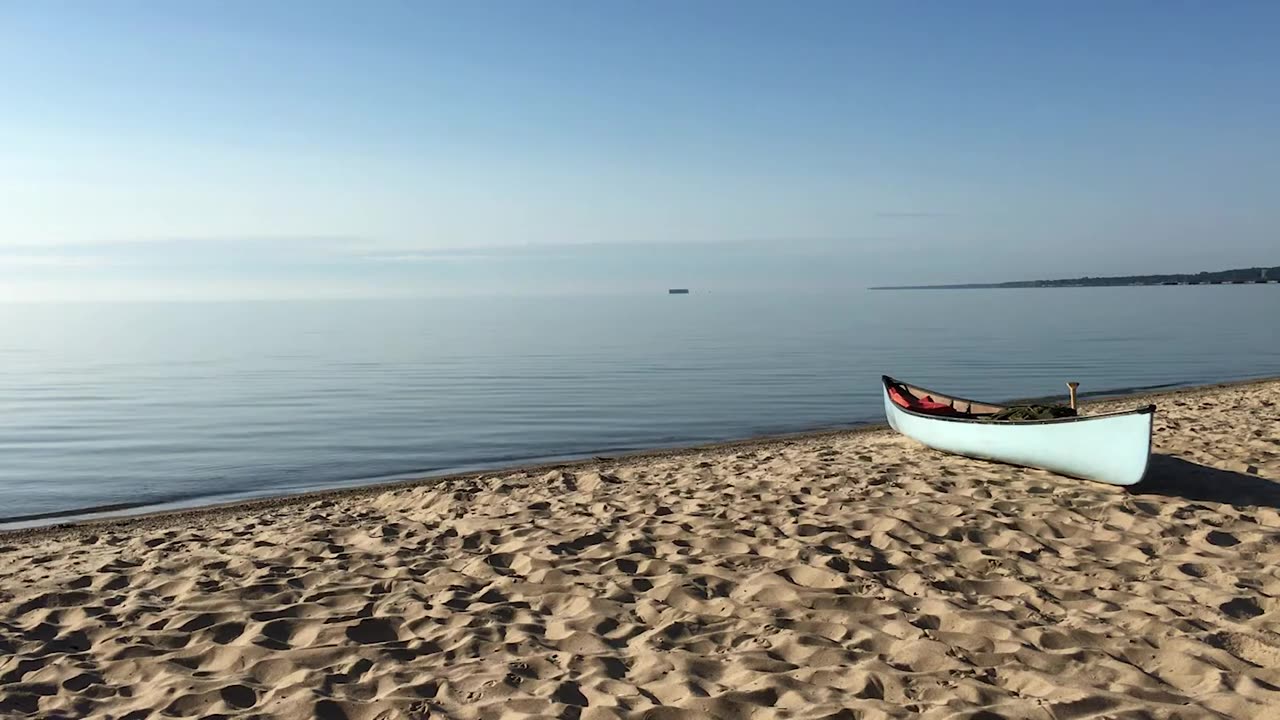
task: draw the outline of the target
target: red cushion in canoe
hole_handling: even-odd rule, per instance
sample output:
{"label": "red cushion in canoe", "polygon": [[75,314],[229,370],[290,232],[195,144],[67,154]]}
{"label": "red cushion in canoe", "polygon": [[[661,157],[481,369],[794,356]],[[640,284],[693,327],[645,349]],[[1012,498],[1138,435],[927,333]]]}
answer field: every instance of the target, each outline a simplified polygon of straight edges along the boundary
{"label": "red cushion in canoe", "polygon": [[897,388],[891,386],[888,391],[892,401],[901,407],[923,413],[942,415],[961,415],[953,408],[947,404],[934,401],[930,396],[926,396],[922,399],[912,397],[908,398],[899,392]]}
{"label": "red cushion in canoe", "polygon": [[923,411],[951,411],[952,409],[949,405],[934,401],[929,395],[924,398],[916,401],[916,408]]}
{"label": "red cushion in canoe", "polygon": [[891,400],[897,405],[904,408],[910,408],[911,404],[898,390],[897,388],[891,386],[888,390]]}

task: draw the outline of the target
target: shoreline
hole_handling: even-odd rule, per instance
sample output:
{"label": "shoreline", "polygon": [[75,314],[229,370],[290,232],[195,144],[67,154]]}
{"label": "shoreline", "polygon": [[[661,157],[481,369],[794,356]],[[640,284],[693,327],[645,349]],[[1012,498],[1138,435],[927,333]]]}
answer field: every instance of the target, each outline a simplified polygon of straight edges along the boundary
{"label": "shoreline", "polygon": [[229,720],[370,720],[578,718],[582,720],[736,718],[768,719],[1013,717],[1040,720],[1080,716],[1257,718],[1280,701],[1280,379],[1212,385],[1085,403],[1086,414],[1157,402],[1149,483],[1123,488],[936,452],[883,427],[795,435],[430,479],[11,533],[0,537],[0,715],[25,718],[220,717]]}
{"label": "shoreline", "polygon": [[[767,435],[710,443],[650,448],[610,455],[594,455],[542,462],[495,466],[490,468],[433,474],[412,473],[413,477],[292,493],[176,507],[172,503],[117,503],[106,506],[9,518],[0,524],[15,524],[50,520],[47,524],[9,528],[0,527],[0,539],[47,537],[89,529],[122,529],[126,527],[158,527],[198,519],[212,519],[258,511],[276,510],[322,501],[370,497],[391,491],[478,480],[495,474],[542,473],[558,470],[601,471],[620,463],[648,460],[677,459],[699,455],[732,453],[772,445],[845,437],[890,430],[886,422],[878,421],[833,428]],[[1280,381],[1280,375],[1187,386],[1171,385],[1152,393],[1152,387],[1082,392],[1079,397],[1093,404],[1154,402],[1159,413],[1159,400],[1188,397],[1230,388],[1260,385]],[[1064,399],[1064,394],[1002,400],[1005,405]]]}

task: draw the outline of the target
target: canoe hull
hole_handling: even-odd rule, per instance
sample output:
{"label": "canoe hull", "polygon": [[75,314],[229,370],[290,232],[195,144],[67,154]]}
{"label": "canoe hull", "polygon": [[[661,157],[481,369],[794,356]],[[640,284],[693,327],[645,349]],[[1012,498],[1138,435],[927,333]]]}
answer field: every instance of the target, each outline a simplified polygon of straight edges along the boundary
{"label": "canoe hull", "polygon": [[895,430],[934,449],[965,456],[1042,469],[1064,475],[1123,486],[1136,484],[1145,476],[1150,458],[1154,405],[1129,412],[1030,422],[984,422],[980,420],[934,417],[904,409],[893,402],[888,393],[888,377],[883,395],[887,420]]}

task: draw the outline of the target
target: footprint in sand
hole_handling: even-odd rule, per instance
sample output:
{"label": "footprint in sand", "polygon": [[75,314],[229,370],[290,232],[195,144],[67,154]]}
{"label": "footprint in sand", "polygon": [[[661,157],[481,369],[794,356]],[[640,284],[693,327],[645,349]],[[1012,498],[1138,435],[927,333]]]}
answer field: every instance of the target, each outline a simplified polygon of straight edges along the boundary
{"label": "footprint in sand", "polygon": [[389,619],[367,618],[356,625],[347,629],[347,637],[354,642],[361,644],[377,644],[400,641],[400,637],[396,627]]}
{"label": "footprint in sand", "polygon": [[1262,615],[1265,611],[1254,600],[1247,598],[1236,598],[1220,605],[1219,608],[1224,614],[1236,620],[1248,620]]}
{"label": "footprint in sand", "polygon": [[258,703],[257,691],[245,685],[241,685],[237,684],[224,687],[220,691],[220,695],[223,701],[229,706],[238,710],[242,710],[250,708]]}

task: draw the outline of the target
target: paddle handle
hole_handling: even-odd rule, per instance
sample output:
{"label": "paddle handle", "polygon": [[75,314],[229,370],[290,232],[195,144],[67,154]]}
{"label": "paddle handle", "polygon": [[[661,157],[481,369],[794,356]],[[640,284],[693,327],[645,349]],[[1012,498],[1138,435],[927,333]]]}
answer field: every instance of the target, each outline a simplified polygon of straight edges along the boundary
{"label": "paddle handle", "polygon": [[1077,390],[1080,382],[1072,381],[1066,383],[1069,390],[1069,404],[1072,409],[1077,409]]}

